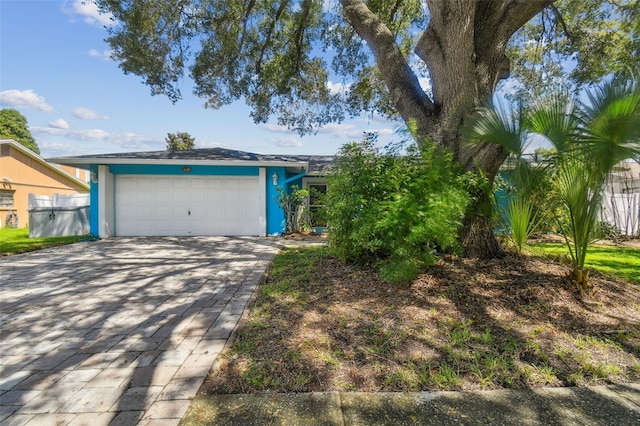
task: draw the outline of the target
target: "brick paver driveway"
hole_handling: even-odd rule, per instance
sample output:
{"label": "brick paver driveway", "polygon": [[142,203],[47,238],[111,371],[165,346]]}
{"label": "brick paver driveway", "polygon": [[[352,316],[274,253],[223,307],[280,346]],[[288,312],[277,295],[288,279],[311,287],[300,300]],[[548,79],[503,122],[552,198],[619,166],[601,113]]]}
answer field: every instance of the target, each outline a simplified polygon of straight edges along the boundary
{"label": "brick paver driveway", "polygon": [[177,424],[239,319],[246,304],[277,248],[272,240],[253,238],[192,237],[188,238],[118,238],[75,244],[23,255],[0,258],[0,424],[84,424],[95,426],[102,424]]}

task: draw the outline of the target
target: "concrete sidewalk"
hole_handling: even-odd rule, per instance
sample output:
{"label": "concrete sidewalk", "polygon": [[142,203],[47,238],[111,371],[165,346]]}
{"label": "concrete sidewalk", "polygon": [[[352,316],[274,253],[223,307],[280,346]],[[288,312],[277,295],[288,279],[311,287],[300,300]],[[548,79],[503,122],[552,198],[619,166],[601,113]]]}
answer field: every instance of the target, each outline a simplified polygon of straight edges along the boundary
{"label": "concrete sidewalk", "polygon": [[200,396],[195,398],[180,425],[305,425],[364,425],[368,426],[383,425],[614,425],[619,426],[640,424],[640,384],[624,384],[583,388],[546,388],[530,390],[507,390],[460,392],[379,393],[327,393],[224,395]]}

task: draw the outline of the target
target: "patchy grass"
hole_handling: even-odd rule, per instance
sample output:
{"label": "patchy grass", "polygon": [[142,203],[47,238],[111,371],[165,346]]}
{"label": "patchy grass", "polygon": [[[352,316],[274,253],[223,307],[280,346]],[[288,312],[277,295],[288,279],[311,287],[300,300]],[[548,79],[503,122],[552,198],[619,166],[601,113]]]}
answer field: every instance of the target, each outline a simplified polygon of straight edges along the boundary
{"label": "patchy grass", "polygon": [[374,269],[341,263],[325,248],[286,249],[276,257],[230,349],[221,355],[221,365],[209,376],[202,389],[204,393],[351,391],[405,391],[516,388],[613,383],[640,380],[640,295],[635,284],[598,274],[591,278],[599,291],[582,298],[568,279],[568,268],[544,258],[530,256],[484,261],[451,257],[442,260],[409,286],[400,287],[383,282]]}
{"label": "patchy grass", "polygon": [[60,237],[38,238],[29,238],[29,232],[28,228],[20,228],[16,229],[8,228],[0,228],[0,256],[12,255],[27,252],[38,250],[54,246],[69,244],[77,242],[81,240],[85,240],[91,237],[85,236],[72,236]]}
{"label": "patchy grass", "polygon": [[[594,245],[587,250],[586,265],[595,270],[633,282],[640,283],[640,248],[626,247],[607,245]],[[533,252],[559,258],[567,258],[567,249],[565,245],[556,243],[539,243],[529,246]]]}

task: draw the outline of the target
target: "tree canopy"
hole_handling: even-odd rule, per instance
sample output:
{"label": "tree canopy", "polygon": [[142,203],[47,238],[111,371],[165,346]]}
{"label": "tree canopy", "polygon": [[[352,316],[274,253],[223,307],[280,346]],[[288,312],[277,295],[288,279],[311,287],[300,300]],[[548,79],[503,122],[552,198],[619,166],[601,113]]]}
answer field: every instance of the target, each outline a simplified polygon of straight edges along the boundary
{"label": "tree canopy", "polygon": [[[514,70],[525,88],[542,90],[551,83],[560,84],[559,76],[569,76],[574,84],[594,83],[612,71],[623,71],[637,62],[640,49],[639,0],[602,1],[594,0],[510,0],[454,2],[439,0],[356,0],[326,1],[182,0],[175,2],[152,0],[97,0],[102,10],[113,14],[115,25],[110,28],[109,42],[124,72],[142,76],[154,94],[166,94],[173,102],[181,98],[180,82],[186,72],[195,80],[194,93],[203,98],[207,107],[216,108],[243,98],[251,108],[254,120],[262,123],[271,117],[301,132],[366,111],[407,118],[399,106],[400,98],[411,97],[435,110],[444,103],[449,78],[440,77],[440,72],[459,73],[467,61],[475,61],[474,73],[491,92],[499,80]],[[330,77],[341,82],[342,93],[330,90],[328,83]],[[428,79],[430,84],[419,84],[417,79]],[[508,43],[508,57],[503,54]],[[497,66],[498,72],[489,72]]]}
{"label": "tree canopy", "polygon": [[40,151],[35,139],[29,131],[26,117],[18,111],[14,109],[2,109],[0,112],[0,138],[7,139],[5,138],[12,139],[39,155]]}
{"label": "tree canopy", "polygon": [[[154,94],[165,94],[173,101],[180,99],[182,80],[187,72],[195,82],[194,93],[203,98],[207,107],[218,108],[242,98],[251,108],[251,115],[257,123],[275,117],[279,123],[303,133],[366,111],[400,119],[415,129],[416,142],[432,140],[440,147],[452,152],[456,161],[491,182],[508,153],[497,144],[467,144],[460,130],[473,108],[491,98],[499,82],[509,76],[512,70],[527,78],[522,86],[529,91],[529,82],[541,82],[540,88],[568,73],[576,84],[595,80],[613,70],[610,66],[622,57],[628,63],[637,60],[638,0],[601,1],[591,0],[341,0],[177,0],[169,3],[161,0],[95,0],[100,9],[113,15],[108,41],[123,71],[141,76]],[[480,196],[476,201],[476,213],[469,215],[463,234],[469,254],[497,253],[487,213],[489,198]],[[612,41],[623,40],[619,48],[611,48]]]}
{"label": "tree canopy", "polygon": [[630,0],[615,2],[604,1],[564,0],[546,8],[518,31],[510,43],[508,54],[512,59],[512,70],[520,84],[516,93],[518,97],[527,100],[533,100],[551,90],[578,92],[585,85],[596,85],[606,76],[613,73],[627,77],[632,76],[638,69],[640,62],[640,0]]}
{"label": "tree canopy", "polygon": [[189,150],[194,149],[195,145],[195,138],[186,132],[179,132],[175,133],[168,133],[165,139],[167,146],[167,150],[171,151],[182,150]]}

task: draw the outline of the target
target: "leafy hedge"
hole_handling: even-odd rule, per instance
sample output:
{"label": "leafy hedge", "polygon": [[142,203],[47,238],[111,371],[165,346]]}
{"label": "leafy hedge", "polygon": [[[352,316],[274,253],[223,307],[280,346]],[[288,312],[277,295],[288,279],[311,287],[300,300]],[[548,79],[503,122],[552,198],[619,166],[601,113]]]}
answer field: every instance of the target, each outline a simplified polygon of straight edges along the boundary
{"label": "leafy hedge", "polygon": [[363,141],[350,143],[343,146],[338,156],[329,185],[327,196],[328,214],[330,229],[329,242],[339,256],[348,261],[377,263],[384,279],[394,282],[403,282],[415,279],[425,265],[433,264],[436,260],[436,251],[456,249],[458,232],[470,198],[465,188],[464,175],[460,173],[450,155],[436,150],[434,146],[423,146],[420,153],[415,147],[404,151],[396,149],[380,149],[375,146],[375,137],[366,137]]}

